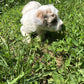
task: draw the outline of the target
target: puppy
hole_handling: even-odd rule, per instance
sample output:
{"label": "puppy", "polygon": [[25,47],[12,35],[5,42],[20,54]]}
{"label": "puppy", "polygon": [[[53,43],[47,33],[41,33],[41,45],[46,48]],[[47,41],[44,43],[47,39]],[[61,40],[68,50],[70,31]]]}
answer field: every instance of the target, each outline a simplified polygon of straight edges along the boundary
{"label": "puppy", "polygon": [[35,1],[32,1],[30,2],[24,7],[22,12],[23,14],[22,19],[21,17],[21,22],[22,24],[21,29],[20,29],[23,36],[27,36],[26,40],[28,41],[26,42],[30,43],[31,40],[29,34],[33,32],[36,32],[38,35],[43,37],[44,39],[44,33],[47,31],[55,32],[61,30],[63,23],[63,22],[58,16],[58,11],[52,4],[48,5],[42,5],[39,3]]}

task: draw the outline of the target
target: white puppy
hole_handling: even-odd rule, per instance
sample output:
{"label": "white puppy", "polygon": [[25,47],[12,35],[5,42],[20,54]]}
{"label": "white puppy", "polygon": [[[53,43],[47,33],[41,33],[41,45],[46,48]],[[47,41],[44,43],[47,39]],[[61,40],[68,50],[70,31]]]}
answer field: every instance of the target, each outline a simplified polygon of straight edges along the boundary
{"label": "white puppy", "polygon": [[21,23],[22,23],[21,29],[20,29],[23,36],[28,36],[27,39],[28,43],[30,43],[30,39],[31,41],[29,34],[33,32],[35,32],[40,36],[41,35],[45,35],[43,34],[47,31],[50,31],[55,32],[61,30],[63,24],[62,20],[58,17],[58,11],[54,6],[50,4],[51,5],[42,5],[41,7],[41,4],[35,1],[33,1],[29,2],[24,8],[22,12],[23,14],[23,15],[21,19]]}

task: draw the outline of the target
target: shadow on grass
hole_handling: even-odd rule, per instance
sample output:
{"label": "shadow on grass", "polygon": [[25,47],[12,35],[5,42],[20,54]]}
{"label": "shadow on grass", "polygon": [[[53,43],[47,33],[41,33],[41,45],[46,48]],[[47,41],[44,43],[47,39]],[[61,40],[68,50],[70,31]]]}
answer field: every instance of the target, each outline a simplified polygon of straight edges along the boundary
{"label": "shadow on grass", "polygon": [[62,40],[65,36],[65,29],[66,31],[65,26],[64,24],[63,27],[61,31],[57,32],[47,32],[45,35],[45,39],[41,41],[46,41],[47,39],[49,44],[52,43],[52,42],[57,40],[58,39]]}

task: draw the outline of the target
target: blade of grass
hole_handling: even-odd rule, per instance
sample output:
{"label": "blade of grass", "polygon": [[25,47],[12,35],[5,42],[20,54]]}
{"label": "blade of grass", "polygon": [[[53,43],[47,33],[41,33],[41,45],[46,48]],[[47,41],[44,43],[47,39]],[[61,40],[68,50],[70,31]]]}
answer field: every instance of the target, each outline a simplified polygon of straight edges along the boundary
{"label": "blade of grass", "polygon": [[8,44],[7,46],[6,41],[1,35],[0,37],[7,49],[8,49]]}
{"label": "blade of grass", "polygon": [[25,74],[23,71],[19,76],[10,82],[7,80],[7,82],[8,84],[12,84],[16,83],[19,79],[23,77]]}
{"label": "blade of grass", "polygon": [[4,58],[1,56],[0,55],[1,61],[2,59],[3,64],[1,62],[0,64],[2,64],[3,65],[4,64],[5,67],[8,67],[8,65]]}

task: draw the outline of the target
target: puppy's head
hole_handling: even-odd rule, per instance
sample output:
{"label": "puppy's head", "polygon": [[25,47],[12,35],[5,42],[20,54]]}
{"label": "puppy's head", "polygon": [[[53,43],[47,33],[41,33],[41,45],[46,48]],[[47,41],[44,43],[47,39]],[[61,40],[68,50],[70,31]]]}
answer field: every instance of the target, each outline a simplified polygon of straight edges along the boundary
{"label": "puppy's head", "polygon": [[58,17],[58,10],[52,5],[44,5],[42,6],[37,10],[35,18],[35,23],[40,26],[44,26],[43,29],[44,30],[53,31],[57,31],[61,29],[61,25],[63,24],[62,20]]}

